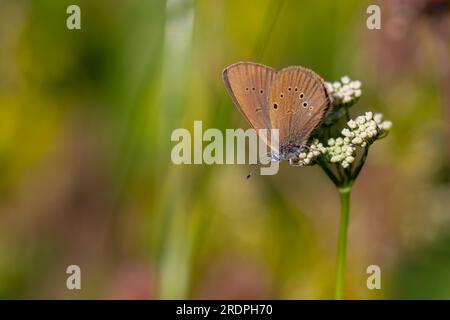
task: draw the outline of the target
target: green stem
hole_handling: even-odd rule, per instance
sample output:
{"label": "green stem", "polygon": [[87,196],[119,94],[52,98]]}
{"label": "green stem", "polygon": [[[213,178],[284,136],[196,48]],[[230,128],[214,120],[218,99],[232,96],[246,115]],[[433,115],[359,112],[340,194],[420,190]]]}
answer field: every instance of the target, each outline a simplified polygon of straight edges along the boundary
{"label": "green stem", "polygon": [[339,188],[340,195],[341,213],[341,219],[340,224],[338,246],[337,267],[336,284],[335,299],[339,300],[343,298],[344,288],[345,271],[346,253],[347,236],[349,217],[349,203],[351,187],[350,185],[343,188]]}
{"label": "green stem", "polygon": [[351,118],[350,117],[349,111],[347,107],[344,107],[345,110],[345,114],[347,122],[350,121]]}

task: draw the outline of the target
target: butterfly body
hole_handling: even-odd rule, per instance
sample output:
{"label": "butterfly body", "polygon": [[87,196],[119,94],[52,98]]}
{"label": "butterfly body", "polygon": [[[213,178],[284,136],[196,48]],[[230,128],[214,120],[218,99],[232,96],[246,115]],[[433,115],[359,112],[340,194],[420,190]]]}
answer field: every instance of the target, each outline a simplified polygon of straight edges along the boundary
{"label": "butterfly body", "polygon": [[223,78],[228,91],[234,103],[254,129],[279,129],[279,149],[275,148],[265,137],[261,137],[272,149],[272,159],[277,160],[294,160],[306,145],[311,134],[316,127],[321,124],[331,105],[331,99],[327,92],[322,78],[311,70],[300,66],[288,67],[278,71],[270,67],[251,62],[241,62],[228,66],[223,72]]}

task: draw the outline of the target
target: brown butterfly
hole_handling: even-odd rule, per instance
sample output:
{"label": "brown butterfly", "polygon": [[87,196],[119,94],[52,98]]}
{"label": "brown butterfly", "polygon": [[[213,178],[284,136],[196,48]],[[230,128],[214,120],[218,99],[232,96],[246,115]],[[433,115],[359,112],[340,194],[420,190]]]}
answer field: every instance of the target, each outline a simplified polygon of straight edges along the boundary
{"label": "brown butterfly", "polygon": [[241,62],[228,66],[223,72],[223,79],[233,102],[254,129],[279,129],[279,151],[272,155],[274,160],[284,160],[295,161],[302,149],[307,146],[308,139],[315,128],[321,124],[331,105],[331,99],[325,87],[323,79],[313,71],[300,66],[290,66],[279,71],[267,66],[251,62]]}

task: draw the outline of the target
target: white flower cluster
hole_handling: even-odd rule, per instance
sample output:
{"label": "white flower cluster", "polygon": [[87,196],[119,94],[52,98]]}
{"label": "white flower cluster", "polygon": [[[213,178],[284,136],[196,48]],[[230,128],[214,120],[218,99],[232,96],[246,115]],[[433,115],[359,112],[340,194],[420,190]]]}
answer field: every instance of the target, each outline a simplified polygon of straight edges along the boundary
{"label": "white flower cluster", "polygon": [[340,81],[336,81],[332,83],[328,82],[325,82],[326,87],[328,92],[333,98],[333,103],[335,106],[342,105],[347,105],[354,104],[358,100],[362,93],[361,88],[361,82],[357,80],[353,81],[347,76],[342,76]]}
{"label": "white flower cluster", "polygon": [[[344,168],[349,167],[355,160],[358,147],[365,148],[376,140],[384,135],[392,126],[392,121],[384,120],[382,114],[378,113],[366,112],[365,114],[347,122],[347,126],[341,131],[341,136],[337,138],[330,138],[326,143],[322,143],[316,138],[309,147],[304,148],[297,158],[289,160],[291,165],[306,166],[315,164],[317,159],[332,163],[339,164]],[[356,103],[362,93],[360,81],[352,81],[348,76],[344,76],[340,80],[333,83],[325,82],[327,90],[333,99],[334,109],[323,122],[324,126],[329,126],[337,122],[337,120],[346,114],[347,108]]]}
{"label": "white flower cluster", "polygon": [[372,141],[379,137],[379,135],[389,130],[392,126],[392,122],[387,120],[383,121],[383,116],[379,113],[374,114],[371,112],[366,112],[364,116],[358,116],[355,120],[351,120],[347,122],[348,128],[344,128],[341,132],[344,137],[345,142],[347,142],[357,146],[364,147],[371,141]]}
{"label": "white flower cluster", "polygon": [[327,148],[326,149],[326,155],[331,163],[340,163],[343,168],[346,168],[355,161],[356,147],[365,147],[385,133],[392,127],[392,122],[387,120],[383,121],[383,116],[379,113],[366,112],[364,116],[359,116],[354,120],[347,121],[347,127],[341,131],[342,137],[335,139],[329,139]]}
{"label": "white flower cluster", "polygon": [[338,137],[336,140],[332,138],[328,140],[327,153],[330,163],[340,163],[343,168],[347,168],[355,159],[355,154],[356,150],[355,146],[350,143],[351,142],[342,137]]}
{"label": "white flower cluster", "polygon": [[316,159],[323,156],[323,160],[333,163],[338,163],[344,168],[349,167],[355,160],[357,147],[365,147],[380,137],[382,134],[387,133],[392,126],[392,121],[384,120],[382,114],[378,113],[366,112],[364,116],[359,116],[355,119],[347,122],[347,127],[341,131],[342,136],[337,138],[332,138],[328,139],[326,146],[317,139],[314,140],[309,147],[304,149],[299,155],[297,159],[289,161],[291,165],[305,166],[314,164]]}
{"label": "white flower cluster", "polygon": [[308,148],[303,149],[303,151],[298,155],[298,159],[291,161],[290,162],[291,165],[303,166],[312,165],[315,159],[324,154],[326,154],[327,150],[323,145],[318,139],[314,139]]}

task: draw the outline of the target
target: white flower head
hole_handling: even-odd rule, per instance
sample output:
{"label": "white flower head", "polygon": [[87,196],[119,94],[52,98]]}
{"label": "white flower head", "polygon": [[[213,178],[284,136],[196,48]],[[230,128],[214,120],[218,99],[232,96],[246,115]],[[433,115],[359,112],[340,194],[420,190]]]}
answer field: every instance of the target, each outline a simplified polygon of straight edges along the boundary
{"label": "white flower head", "polygon": [[349,84],[350,82],[350,78],[348,76],[345,76],[341,77],[341,82],[344,84]]}
{"label": "white flower head", "polygon": [[361,82],[357,80],[353,81],[347,76],[342,76],[340,81],[336,81],[332,83],[328,82],[325,83],[325,86],[328,92],[332,97],[334,107],[337,109],[336,107],[344,105],[348,107],[354,104],[358,100],[362,93],[361,88]]}
{"label": "white flower head", "polygon": [[[353,119],[348,120],[345,127],[341,130],[339,136],[325,140],[321,143],[318,139],[314,139],[309,146],[306,147],[289,163],[302,166],[314,165],[315,163],[327,162],[335,164],[345,168],[351,167],[356,160],[357,150],[361,148],[366,148],[378,139],[383,137],[392,128],[392,122],[388,120],[383,120],[383,115],[380,113],[374,113],[369,111]],[[361,89],[362,85],[359,80],[352,80],[347,76],[342,76],[339,81],[331,82],[325,82],[325,87],[331,99],[333,105],[332,110],[323,121],[323,126],[330,126],[346,115],[348,116],[348,108],[357,102],[362,93]],[[328,137],[327,132],[318,132],[319,137],[323,136]]]}
{"label": "white flower head", "polygon": [[379,126],[381,128],[386,131],[390,130],[392,126],[392,122],[388,120],[386,120],[382,122]]}
{"label": "white flower head", "polygon": [[298,166],[305,166],[314,164],[315,160],[319,157],[325,154],[327,150],[326,149],[323,145],[324,144],[320,143],[318,139],[314,139],[310,145],[310,146],[306,147],[299,153],[298,158],[293,161],[289,161],[292,163],[290,164],[294,164]]}
{"label": "white flower head", "polygon": [[[359,116],[355,119],[347,122],[347,128],[344,128],[341,132],[342,136],[343,136],[346,143],[350,142],[353,146],[365,147],[380,137],[381,134],[388,131],[392,126],[392,122],[388,120],[382,121],[383,117],[382,114],[378,113],[374,114],[369,111],[364,114],[364,116]],[[351,161],[347,161],[347,162],[351,163]]]}
{"label": "white flower head", "polygon": [[350,88],[356,89],[360,89],[361,87],[361,82],[357,80],[355,81],[351,81],[350,86],[352,87]]}
{"label": "white flower head", "polygon": [[382,119],[383,119],[383,115],[381,113],[377,113],[374,115],[374,119],[377,124],[381,123]]}

